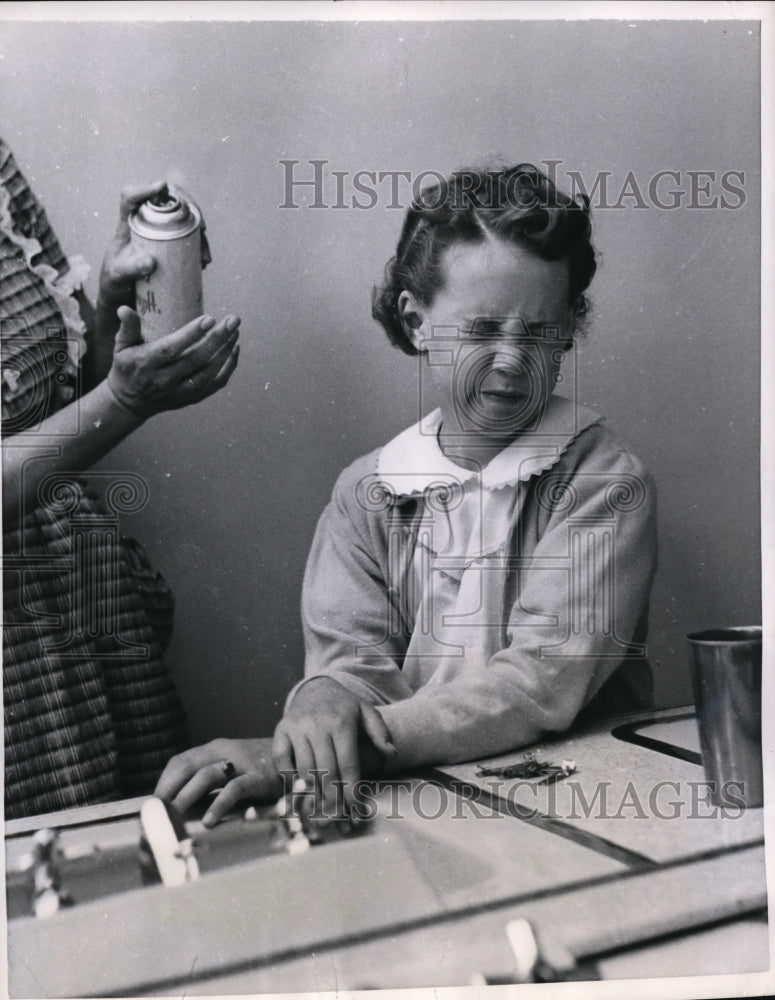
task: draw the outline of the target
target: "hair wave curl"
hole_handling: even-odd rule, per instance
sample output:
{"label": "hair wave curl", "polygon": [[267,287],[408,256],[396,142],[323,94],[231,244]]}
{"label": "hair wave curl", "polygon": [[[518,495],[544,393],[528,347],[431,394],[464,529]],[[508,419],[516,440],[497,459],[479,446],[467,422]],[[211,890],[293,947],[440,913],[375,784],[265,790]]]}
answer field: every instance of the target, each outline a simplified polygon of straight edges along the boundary
{"label": "hair wave curl", "polygon": [[530,249],[546,261],[567,260],[569,264],[569,304],[574,310],[577,330],[590,308],[585,293],[596,271],[596,254],[592,244],[589,198],[582,193],[576,200],[559,191],[547,175],[530,163],[522,163],[506,169],[461,170],[423,189],[408,209],[395,253],[386,266],[383,284],[374,287],[372,295],[372,315],[384,329],[393,345],[410,355],[418,354],[406,332],[398,310],[398,300],[402,290],[410,291],[421,305],[430,305],[444,283],[443,253],[456,243],[478,243],[484,241],[488,234]]}

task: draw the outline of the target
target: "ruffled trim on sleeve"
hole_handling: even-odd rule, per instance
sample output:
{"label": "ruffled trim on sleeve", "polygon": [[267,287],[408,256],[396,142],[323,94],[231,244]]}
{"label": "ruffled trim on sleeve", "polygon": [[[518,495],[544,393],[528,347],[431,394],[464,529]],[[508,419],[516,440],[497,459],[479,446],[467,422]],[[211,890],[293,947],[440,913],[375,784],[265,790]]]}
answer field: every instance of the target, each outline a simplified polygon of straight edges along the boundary
{"label": "ruffled trim on sleeve", "polygon": [[[43,277],[49,291],[55,300],[63,318],[67,332],[68,355],[70,364],[68,374],[76,372],[80,361],[86,351],[86,326],[81,316],[79,306],[74,294],[82,289],[90,273],[90,266],[82,255],[66,257],[68,268],[61,276],[57,276],[56,271],[47,265],[39,265],[46,268],[49,273],[49,279]],[[52,275],[54,279],[52,284],[48,283]],[[37,267],[35,271],[44,277]]]}
{"label": "ruffled trim on sleeve", "polygon": [[41,244],[36,238],[25,236],[14,229],[10,208],[10,193],[2,188],[0,202],[0,231],[14,244],[22,250],[27,267],[43,281],[47,292],[55,302],[64,322],[67,338],[68,361],[62,369],[66,375],[75,375],[86,348],[86,327],[81,316],[78,303],[74,296],[83,286],[90,273],[90,266],[82,255],[67,257],[67,268],[61,276],[55,268],[43,261],[33,265],[33,259],[42,254]]}

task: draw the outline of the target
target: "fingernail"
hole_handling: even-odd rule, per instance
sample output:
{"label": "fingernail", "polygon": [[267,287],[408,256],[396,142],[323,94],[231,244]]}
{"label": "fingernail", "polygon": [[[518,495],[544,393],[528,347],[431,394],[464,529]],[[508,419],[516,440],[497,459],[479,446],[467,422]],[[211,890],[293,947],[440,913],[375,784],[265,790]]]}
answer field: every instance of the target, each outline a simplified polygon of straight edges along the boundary
{"label": "fingernail", "polygon": [[232,332],[236,330],[240,324],[240,319],[235,316],[229,316],[225,324],[227,329]]}
{"label": "fingernail", "polygon": [[201,321],[200,325],[202,330],[209,330],[214,326],[215,322],[214,318],[210,316],[205,316]]}
{"label": "fingernail", "polygon": [[215,822],[215,818],[212,812],[208,811],[203,817],[202,822],[204,826],[211,826]]}

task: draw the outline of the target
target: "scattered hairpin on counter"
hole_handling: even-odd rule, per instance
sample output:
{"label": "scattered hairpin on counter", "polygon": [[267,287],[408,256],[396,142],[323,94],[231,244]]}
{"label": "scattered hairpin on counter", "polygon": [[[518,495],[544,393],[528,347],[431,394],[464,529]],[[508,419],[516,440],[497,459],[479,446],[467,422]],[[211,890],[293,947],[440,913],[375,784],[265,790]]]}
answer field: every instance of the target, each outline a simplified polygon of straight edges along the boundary
{"label": "scattered hairpin on counter", "polygon": [[499,777],[511,779],[515,778],[529,780],[535,780],[535,784],[552,784],[569,776],[577,770],[576,762],[571,760],[563,760],[559,766],[546,761],[537,761],[535,752],[526,752],[521,762],[508,765],[479,768],[477,774],[481,777]]}

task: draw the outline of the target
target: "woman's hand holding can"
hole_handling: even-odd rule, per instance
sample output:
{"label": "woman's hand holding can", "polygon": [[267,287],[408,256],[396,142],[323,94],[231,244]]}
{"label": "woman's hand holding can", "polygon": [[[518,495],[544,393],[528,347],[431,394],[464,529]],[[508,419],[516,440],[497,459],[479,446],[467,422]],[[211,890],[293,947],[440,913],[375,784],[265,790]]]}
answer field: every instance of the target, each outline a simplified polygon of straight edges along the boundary
{"label": "woman's hand holding can", "polygon": [[116,231],[103,260],[100,276],[98,303],[111,310],[113,314],[120,305],[135,306],[135,283],[137,279],[151,274],[156,266],[155,258],[151,254],[139,252],[132,244],[128,219],[142,204],[165,190],[166,182],[160,181],[150,185],[132,186],[125,187],[121,193],[119,217]]}
{"label": "woman's hand holding can", "polygon": [[232,314],[217,322],[210,316],[199,317],[179,329],[152,342],[144,343],[141,336],[139,315],[125,305],[118,312],[121,325],[116,337],[112,366],[106,379],[113,395],[122,406],[144,419],[166,410],[176,409],[199,402],[225,386],[237,365],[239,350],[238,340],[240,319]]}

